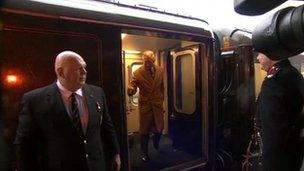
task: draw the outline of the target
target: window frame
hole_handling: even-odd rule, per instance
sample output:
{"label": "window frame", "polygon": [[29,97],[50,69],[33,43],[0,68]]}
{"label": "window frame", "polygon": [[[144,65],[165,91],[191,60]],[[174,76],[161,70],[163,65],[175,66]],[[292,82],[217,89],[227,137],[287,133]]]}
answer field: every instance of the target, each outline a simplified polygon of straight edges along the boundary
{"label": "window frame", "polygon": [[[185,114],[190,115],[194,114],[196,110],[196,99],[197,101],[196,92],[196,74],[195,72],[196,68],[195,55],[195,51],[191,50],[184,50],[186,51],[181,51],[174,54],[173,55],[173,81],[174,79],[173,88],[173,97],[174,95],[173,101],[174,107],[177,112]],[[192,111],[190,112],[184,111],[183,109],[179,109],[179,108],[176,103],[177,101],[177,89],[176,85],[177,77],[176,72],[177,70],[176,65],[176,61],[178,57],[185,55],[189,54],[192,58],[192,67],[193,65],[192,69],[194,89],[194,106]]]}

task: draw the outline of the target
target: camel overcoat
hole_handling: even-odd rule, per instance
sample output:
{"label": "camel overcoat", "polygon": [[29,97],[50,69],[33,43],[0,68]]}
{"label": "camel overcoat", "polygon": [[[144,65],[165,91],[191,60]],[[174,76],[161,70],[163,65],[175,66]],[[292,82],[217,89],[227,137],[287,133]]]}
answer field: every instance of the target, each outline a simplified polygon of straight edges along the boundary
{"label": "camel overcoat", "polygon": [[[159,66],[155,66],[155,73],[154,80],[149,71],[146,70],[144,66],[142,66],[136,70],[133,75],[128,88],[130,89],[137,90],[137,86],[139,89],[139,126],[139,130],[140,134],[147,134],[151,131],[161,133],[164,127],[163,101],[164,97],[163,69]],[[136,92],[132,93],[135,94]]]}

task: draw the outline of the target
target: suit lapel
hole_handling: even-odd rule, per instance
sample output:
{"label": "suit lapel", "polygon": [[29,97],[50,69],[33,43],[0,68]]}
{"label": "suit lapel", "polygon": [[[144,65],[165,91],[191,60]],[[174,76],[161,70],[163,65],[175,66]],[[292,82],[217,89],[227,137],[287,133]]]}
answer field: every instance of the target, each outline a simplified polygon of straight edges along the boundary
{"label": "suit lapel", "polygon": [[59,122],[63,122],[67,124],[71,129],[74,129],[74,126],[70,118],[66,109],[62,98],[58,87],[57,87],[56,83],[55,83],[51,85],[51,89],[50,90],[47,94],[49,100],[48,100],[50,104],[50,108],[55,116],[54,118]]}
{"label": "suit lapel", "polygon": [[96,101],[92,91],[89,89],[87,85],[84,85],[82,89],[83,90],[83,94],[86,100],[88,111],[89,118],[88,123],[87,130],[85,131],[85,135],[89,132],[89,128],[90,130],[94,120],[95,122],[97,118],[97,121],[98,119],[95,114],[97,113],[96,110],[97,106],[95,105],[98,105]]}

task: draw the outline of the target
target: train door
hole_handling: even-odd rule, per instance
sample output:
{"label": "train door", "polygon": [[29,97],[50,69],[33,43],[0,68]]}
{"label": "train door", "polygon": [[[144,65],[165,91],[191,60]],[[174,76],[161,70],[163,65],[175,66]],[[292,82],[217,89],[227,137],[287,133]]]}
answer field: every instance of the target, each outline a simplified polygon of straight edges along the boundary
{"label": "train door", "polygon": [[[126,107],[127,121],[127,130],[130,137],[133,133],[138,132],[139,128],[139,120],[138,103],[139,91],[137,90],[136,94],[132,96],[128,96],[126,95],[125,98],[126,104],[125,102]],[[124,76],[125,86],[124,90],[127,95],[127,87],[132,78],[133,72],[137,70],[142,64],[142,60],[141,59],[140,54],[135,54],[123,52],[124,62]],[[132,141],[131,144],[129,145],[132,145]]]}
{"label": "train door", "polygon": [[200,47],[196,45],[172,51],[170,51],[170,56],[167,61],[168,83],[168,120],[169,134],[172,139],[172,145],[175,150],[184,151],[193,155],[201,156],[202,146],[202,105],[201,101],[202,97],[202,85],[201,80],[202,76],[201,63],[201,59],[199,51]]}
{"label": "train door", "polygon": [[[207,56],[207,51],[204,45],[198,45],[198,42],[190,42],[177,39],[169,39],[157,37],[129,34],[127,32],[122,40],[123,60],[123,66],[125,102],[127,122],[128,140],[129,145],[128,152],[130,170],[145,170],[150,171],[166,169],[171,170],[180,170],[192,166],[202,165],[206,160],[207,151],[205,134],[208,130],[206,124],[202,121],[206,121],[206,113],[203,109],[208,109],[202,106],[208,104],[201,102],[208,98],[207,94],[203,96],[202,84],[202,58]],[[133,73],[138,67],[142,65],[141,54],[146,50],[151,50],[155,53],[156,59],[155,64],[164,69],[164,109],[164,129],[162,133],[158,150],[153,147],[153,134],[151,129],[148,145],[149,162],[144,162],[140,160],[140,147],[139,118],[137,94],[131,97],[127,96],[127,88]]]}

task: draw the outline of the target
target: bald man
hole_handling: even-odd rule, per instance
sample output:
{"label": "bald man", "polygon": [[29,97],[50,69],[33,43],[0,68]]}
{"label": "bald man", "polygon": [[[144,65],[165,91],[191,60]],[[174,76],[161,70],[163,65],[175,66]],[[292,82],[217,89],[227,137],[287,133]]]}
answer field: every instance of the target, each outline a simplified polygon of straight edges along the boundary
{"label": "bald man", "polygon": [[57,171],[101,171],[106,170],[104,148],[110,153],[106,155],[112,158],[112,170],[120,170],[120,163],[119,148],[115,130],[108,112],[106,101],[103,89],[92,85],[85,84],[86,80],[86,63],[80,55],[71,51],[65,51],[57,55],[55,62],[55,70],[57,78],[56,82],[50,85],[29,92],[24,95],[22,99],[17,132],[15,141],[17,152],[19,169],[22,171],[56,170]]}
{"label": "bald man", "polygon": [[163,128],[164,128],[163,102],[164,96],[163,70],[162,68],[154,64],[155,60],[155,56],[153,52],[148,50],[142,54],[143,65],[138,69],[134,72],[131,82],[128,87],[128,95],[131,96],[135,94],[138,86],[139,90],[139,126],[140,124],[139,132],[141,136],[141,150],[140,159],[144,162],[149,161],[148,150],[149,133],[153,131],[153,144],[156,149],[160,148],[159,147],[159,143]]}

